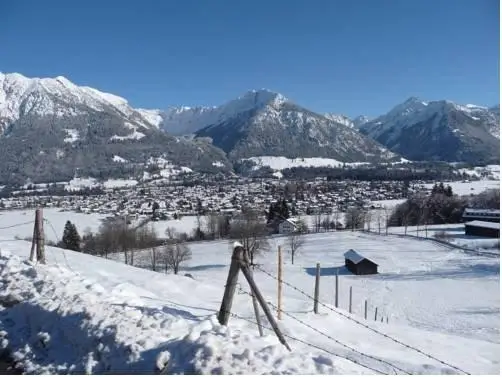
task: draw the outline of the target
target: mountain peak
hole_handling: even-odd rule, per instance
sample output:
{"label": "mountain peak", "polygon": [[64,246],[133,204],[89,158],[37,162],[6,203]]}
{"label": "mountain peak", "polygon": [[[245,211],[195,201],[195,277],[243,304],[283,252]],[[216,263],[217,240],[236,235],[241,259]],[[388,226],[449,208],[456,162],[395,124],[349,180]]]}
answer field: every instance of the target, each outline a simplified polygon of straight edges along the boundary
{"label": "mountain peak", "polygon": [[235,100],[230,102],[239,101],[245,101],[253,107],[263,107],[267,105],[277,106],[287,101],[287,98],[281,94],[277,92],[272,91],[268,89],[263,88],[256,90],[251,90],[247,92]]}

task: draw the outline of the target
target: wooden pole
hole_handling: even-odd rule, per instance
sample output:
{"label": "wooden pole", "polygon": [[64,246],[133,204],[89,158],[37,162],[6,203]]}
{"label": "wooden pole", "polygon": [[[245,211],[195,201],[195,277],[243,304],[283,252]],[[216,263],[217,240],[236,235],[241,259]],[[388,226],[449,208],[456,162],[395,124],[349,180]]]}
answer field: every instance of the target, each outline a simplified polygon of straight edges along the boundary
{"label": "wooden pole", "polygon": [[251,289],[255,295],[276,335],[282,344],[291,352],[291,349],[286,341],[275,320],[266,303],[266,302],[253,279],[248,266],[241,262],[240,265],[242,272],[249,284]]}
{"label": "wooden pole", "polygon": [[387,325],[389,323],[389,319],[387,315],[386,321]]}
{"label": "wooden pole", "polygon": [[35,212],[35,219],[34,223],[33,232],[32,242],[30,254],[30,261],[33,261],[35,257],[35,247],[38,242],[37,237],[38,239],[37,234],[38,219],[39,213],[37,209]]}
{"label": "wooden pole", "polygon": [[238,279],[238,275],[241,261],[243,257],[244,249],[241,245],[236,243],[234,246],[231,263],[223,297],[220,309],[218,316],[218,320],[220,324],[226,326],[229,320],[234,296]]}
{"label": "wooden pole", "polygon": [[[256,297],[253,291],[251,291],[252,302],[255,315],[256,321],[258,327],[259,333],[262,338],[263,335],[263,327],[262,327],[258,304]],[[248,253],[244,252],[244,260],[247,266],[251,265],[250,264]],[[252,277],[253,273],[251,269],[249,270]]]}
{"label": "wooden pole", "polygon": [[378,309],[379,308],[375,307],[375,315],[374,320],[377,321],[377,317]]}
{"label": "wooden pole", "polygon": [[277,312],[278,310],[277,316],[278,320],[282,320],[282,254],[281,247],[279,244],[278,249],[278,303]]}
{"label": "wooden pole", "polygon": [[320,263],[317,263],[316,268],[316,278],[315,283],[314,302],[314,313],[317,314],[318,314],[319,293],[320,277]]}
{"label": "wooden pole", "polygon": [[365,300],[364,307],[364,317],[366,321],[367,319],[367,311],[368,307],[367,304],[367,300]]}
{"label": "wooden pole", "polygon": [[36,246],[37,261],[41,263],[41,264],[45,264],[46,263],[45,256],[45,240],[43,224],[43,215],[42,208],[37,208],[38,213],[37,224],[37,248]]}
{"label": "wooden pole", "polygon": [[335,307],[338,308],[338,304],[339,290],[339,282],[338,267],[336,270],[335,291]]}
{"label": "wooden pole", "polygon": [[349,290],[349,313],[352,313],[352,285]]}

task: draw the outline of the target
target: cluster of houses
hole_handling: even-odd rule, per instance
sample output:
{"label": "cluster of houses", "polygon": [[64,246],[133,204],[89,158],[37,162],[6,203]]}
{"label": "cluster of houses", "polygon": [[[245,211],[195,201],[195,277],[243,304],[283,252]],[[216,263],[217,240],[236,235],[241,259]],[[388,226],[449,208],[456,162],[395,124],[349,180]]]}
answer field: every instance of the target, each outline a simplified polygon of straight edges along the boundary
{"label": "cluster of houses", "polygon": [[343,211],[350,206],[371,207],[371,201],[406,198],[407,190],[402,182],[387,181],[383,182],[371,182],[346,180],[333,182],[318,179],[298,182],[234,177],[222,182],[212,182],[208,181],[195,183],[185,182],[147,182],[127,187],[103,188],[102,192],[93,195],[70,192],[64,195],[48,195],[41,192],[37,192],[0,199],[0,209],[23,209],[37,206],[54,207],[88,213],[98,213],[113,216],[129,216],[154,215],[160,219],[167,219],[182,216],[215,213],[231,215],[240,212],[243,207],[247,207],[264,210],[272,203],[283,197],[287,200],[295,215],[312,215],[322,213],[330,213],[334,210]]}

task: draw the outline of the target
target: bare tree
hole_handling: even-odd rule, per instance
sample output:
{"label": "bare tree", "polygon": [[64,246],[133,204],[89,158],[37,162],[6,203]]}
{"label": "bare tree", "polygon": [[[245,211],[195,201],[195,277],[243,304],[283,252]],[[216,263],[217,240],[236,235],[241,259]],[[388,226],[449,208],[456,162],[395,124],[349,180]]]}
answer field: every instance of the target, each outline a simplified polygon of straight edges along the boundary
{"label": "bare tree", "polygon": [[364,216],[364,220],[367,226],[367,231],[370,232],[371,230],[371,225],[373,214],[371,210],[369,210],[365,212]]}
{"label": "bare tree", "polygon": [[186,244],[185,242],[180,241],[174,244],[169,244],[165,246],[167,246],[166,253],[166,269],[169,268],[173,270],[174,274],[178,274],[180,266],[185,262],[191,259],[192,255],[190,248]]}
{"label": "bare tree", "polygon": [[314,228],[316,233],[319,233],[322,226],[322,214],[318,211],[314,216]]}
{"label": "bare tree", "polygon": [[291,256],[291,263],[294,264],[295,255],[296,255],[304,245],[305,244],[305,240],[304,235],[298,230],[294,230],[296,231],[289,233],[287,239],[287,243],[288,251],[290,252]]}
{"label": "bare tree", "polygon": [[230,226],[230,239],[238,241],[241,243],[248,254],[250,259],[251,265],[255,264],[254,263],[255,256],[262,251],[269,249],[269,244],[267,238],[267,232],[265,219],[257,212],[249,209],[244,209],[242,212],[242,216],[234,221]]}
{"label": "bare tree", "polygon": [[335,225],[334,229],[337,230],[338,223],[340,219],[340,212],[337,205],[336,204],[333,208],[333,213],[332,215],[333,221]]}
{"label": "bare tree", "polygon": [[209,213],[206,217],[206,230],[208,234],[212,239],[216,239],[220,232],[219,231],[219,218],[217,214],[215,213]]}
{"label": "bare tree", "polygon": [[322,221],[322,226],[327,232],[331,227],[331,215],[329,214],[325,214]]}
{"label": "bare tree", "polygon": [[159,252],[158,247],[152,247],[150,255],[150,258],[152,271],[156,271],[157,267],[157,264],[159,260]]}
{"label": "bare tree", "polygon": [[173,270],[174,274],[178,274],[180,266],[185,262],[191,259],[192,253],[190,249],[187,245],[183,237],[172,228],[166,228],[166,234],[168,237],[164,246],[163,247],[163,258],[165,262],[165,268],[167,273],[168,268]]}
{"label": "bare tree", "polygon": [[353,232],[355,229],[359,229],[364,227],[365,212],[360,208],[352,207],[353,208],[349,208],[345,215],[345,218],[346,228],[350,228]]}

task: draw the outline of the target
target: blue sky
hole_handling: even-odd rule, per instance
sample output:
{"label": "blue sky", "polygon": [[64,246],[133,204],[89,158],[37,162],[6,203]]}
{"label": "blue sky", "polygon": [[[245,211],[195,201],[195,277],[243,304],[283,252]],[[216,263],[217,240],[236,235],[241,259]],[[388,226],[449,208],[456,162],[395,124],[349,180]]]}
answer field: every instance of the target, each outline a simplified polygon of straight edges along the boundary
{"label": "blue sky", "polygon": [[0,4],[0,71],[40,77],[63,75],[77,84],[90,86],[125,97],[136,107],[164,108],[170,105],[218,105],[251,89],[267,88],[279,92],[314,111],[343,113],[352,116],[363,114],[374,116],[387,112],[393,106],[411,96],[427,99],[450,99],[458,102],[491,105],[499,103],[499,0],[256,0],[250,1],[223,0],[53,1],[2,0]]}

